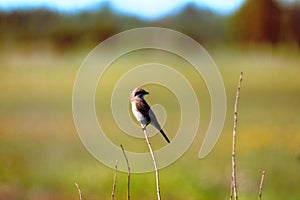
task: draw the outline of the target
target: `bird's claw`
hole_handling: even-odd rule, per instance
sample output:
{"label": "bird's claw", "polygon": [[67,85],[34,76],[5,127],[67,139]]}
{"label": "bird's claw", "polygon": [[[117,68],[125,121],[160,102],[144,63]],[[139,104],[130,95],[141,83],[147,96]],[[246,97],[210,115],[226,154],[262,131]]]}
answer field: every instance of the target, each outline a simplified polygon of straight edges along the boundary
{"label": "bird's claw", "polygon": [[146,126],[142,126],[142,130],[145,131],[146,131]]}

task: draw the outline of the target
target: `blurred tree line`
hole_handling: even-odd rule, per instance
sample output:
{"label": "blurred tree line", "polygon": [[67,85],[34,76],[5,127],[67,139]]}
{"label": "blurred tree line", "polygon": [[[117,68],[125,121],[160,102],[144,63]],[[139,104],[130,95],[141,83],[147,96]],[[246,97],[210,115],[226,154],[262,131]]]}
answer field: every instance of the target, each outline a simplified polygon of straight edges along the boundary
{"label": "blurred tree line", "polygon": [[222,16],[213,13],[207,10],[203,10],[196,8],[193,4],[189,4],[178,14],[154,21],[146,21],[136,18],[117,14],[112,11],[108,4],[97,11],[84,12],[73,14],[64,14],[42,9],[36,10],[17,10],[9,12],[0,12],[0,39],[2,47],[6,45],[46,43],[60,50],[65,50],[79,46],[86,45],[95,45],[107,38],[121,31],[133,28],[147,26],[156,26],[170,28],[185,33],[201,43],[269,43],[273,45],[280,43],[297,43],[300,48],[300,4],[288,4],[280,3],[274,0],[247,0],[241,8],[232,15]]}

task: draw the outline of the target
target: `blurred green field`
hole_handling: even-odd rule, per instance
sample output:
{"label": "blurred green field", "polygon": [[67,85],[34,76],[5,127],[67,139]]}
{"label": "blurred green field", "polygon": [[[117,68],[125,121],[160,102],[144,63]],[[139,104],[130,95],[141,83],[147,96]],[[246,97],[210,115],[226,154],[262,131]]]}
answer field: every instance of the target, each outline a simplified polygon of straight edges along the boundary
{"label": "blurred green field", "polygon": [[[266,47],[253,47],[249,48],[235,47],[207,47],[208,51],[218,66],[223,78],[227,93],[228,107],[225,126],[219,141],[208,157],[198,160],[198,152],[209,118],[209,109],[208,92],[204,91],[198,97],[204,99],[202,103],[201,118],[199,134],[191,147],[177,162],[160,171],[162,198],[175,200],[214,199],[228,199],[230,191],[231,159],[231,139],[233,119],[233,105],[240,70],[244,72],[244,81],[242,86],[238,117],[237,156],[237,174],[239,195],[240,199],[257,199],[259,181],[262,170],[266,170],[265,182],[263,193],[263,200],[284,199],[295,200],[300,198],[299,186],[300,182],[300,105],[300,51],[292,47],[280,47],[273,49]],[[90,49],[61,54],[46,48],[36,48],[1,49],[0,56],[0,175],[0,199],[79,199],[77,191],[74,185],[75,180],[80,186],[85,199],[110,199],[114,171],[104,166],[91,156],[81,143],[74,126],[72,115],[72,95],[73,83],[81,63]],[[153,173],[146,174],[132,174],[132,199],[156,199],[155,178]],[[126,199],[126,173],[118,173],[116,199]],[[130,140],[111,137],[114,141],[130,145]],[[205,89],[204,83],[200,81],[199,89]],[[171,132],[172,127],[167,124],[166,131]],[[193,71],[186,71],[193,78]],[[113,73],[119,74],[117,67]],[[110,127],[109,122],[105,122],[105,126]]]}

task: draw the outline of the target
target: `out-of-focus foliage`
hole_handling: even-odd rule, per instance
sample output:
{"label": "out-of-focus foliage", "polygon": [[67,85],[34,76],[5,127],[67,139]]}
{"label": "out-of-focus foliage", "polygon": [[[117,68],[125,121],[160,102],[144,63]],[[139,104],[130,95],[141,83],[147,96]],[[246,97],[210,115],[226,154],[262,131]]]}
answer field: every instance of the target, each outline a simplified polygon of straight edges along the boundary
{"label": "out-of-focus foliage", "polygon": [[226,27],[227,17],[217,15],[209,11],[205,10],[199,10],[192,5],[188,5],[183,11],[176,15],[168,17],[154,23],[156,25],[173,29],[184,33],[188,35],[194,39],[202,43],[211,42],[218,42],[222,40],[227,40]]}
{"label": "out-of-focus foliage", "polygon": [[277,43],[286,41],[287,36],[289,41],[300,41],[300,29],[298,24],[300,17],[300,10],[299,6],[284,7],[280,5],[274,0],[248,0],[237,12],[230,16],[223,16],[217,15],[207,10],[201,10],[190,4],[185,7],[182,11],[172,16],[168,16],[162,19],[154,21],[145,21],[132,17],[116,14],[107,6],[103,6],[100,10],[71,14],[67,14],[44,10],[18,10],[10,12],[0,12],[0,38],[2,45],[20,43],[31,44],[40,42],[52,45],[55,49],[66,50],[81,45],[95,45],[107,38],[121,31],[133,28],[147,26],[157,26],[175,29],[184,33],[190,36],[194,39],[202,43],[237,42]]}
{"label": "out-of-focus foliage", "polygon": [[235,20],[235,26],[238,38],[244,41],[257,42],[270,42],[274,44],[278,42],[280,33],[280,25],[281,11],[279,7],[274,0],[248,0],[242,7],[234,16]]}
{"label": "out-of-focus foliage", "polygon": [[50,44],[59,49],[65,50],[65,49],[86,43],[95,43],[101,41],[118,32],[118,25],[121,19],[114,14],[108,9],[104,8],[104,9],[94,12],[89,13],[87,12],[76,14],[63,14],[45,10],[21,11],[15,11],[8,13],[1,13],[0,18],[1,34],[0,32],[1,41],[11,44],[11,42],[24,43],[28,43],[45,42]]}
{"label": "out-of-focus foliage", "polygon": [[294,36],[297,41],[299,48],[300,46],[300,3],[299,3],[295,5],[292,9],[290,17],[290,25]]}
{"label": "out-of-focus foliage", "polygon": [[223,31],[225,26],[224,20],[220,17],[208,11],[201,11],[190,5],[180,13],[174,16],[169,17],[156,21],[144,21],[131,17],[118,15],[114,13],[106,6],[100,10],[92,12],[84,12],[70,15],[53,12],[45,10],[23,11],[15,11],[8,13],[0,13],[0,24],[1,30],[0,37],[1,41],[8,42],[10,45],[12,41],[20,43],[27,42],[46,42],[52,45],[56,48],[64,50],[77,45],[88,44],[97,44],[107,38],[119,32],[132,28],[147,26],[157,26],[171,28],[185,33],[197,40],[202,42],[211,41],[215,41],[224,37]]}

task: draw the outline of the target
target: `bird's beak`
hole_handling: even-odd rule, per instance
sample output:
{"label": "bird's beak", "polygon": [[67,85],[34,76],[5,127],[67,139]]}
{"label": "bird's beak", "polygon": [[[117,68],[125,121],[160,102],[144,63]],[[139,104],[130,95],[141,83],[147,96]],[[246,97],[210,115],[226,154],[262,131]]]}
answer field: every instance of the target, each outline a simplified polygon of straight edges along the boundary
{"label": "bird's beak", "polygon": [[145,95],[148,95],[150,93],[146,91],[145,90]]}

